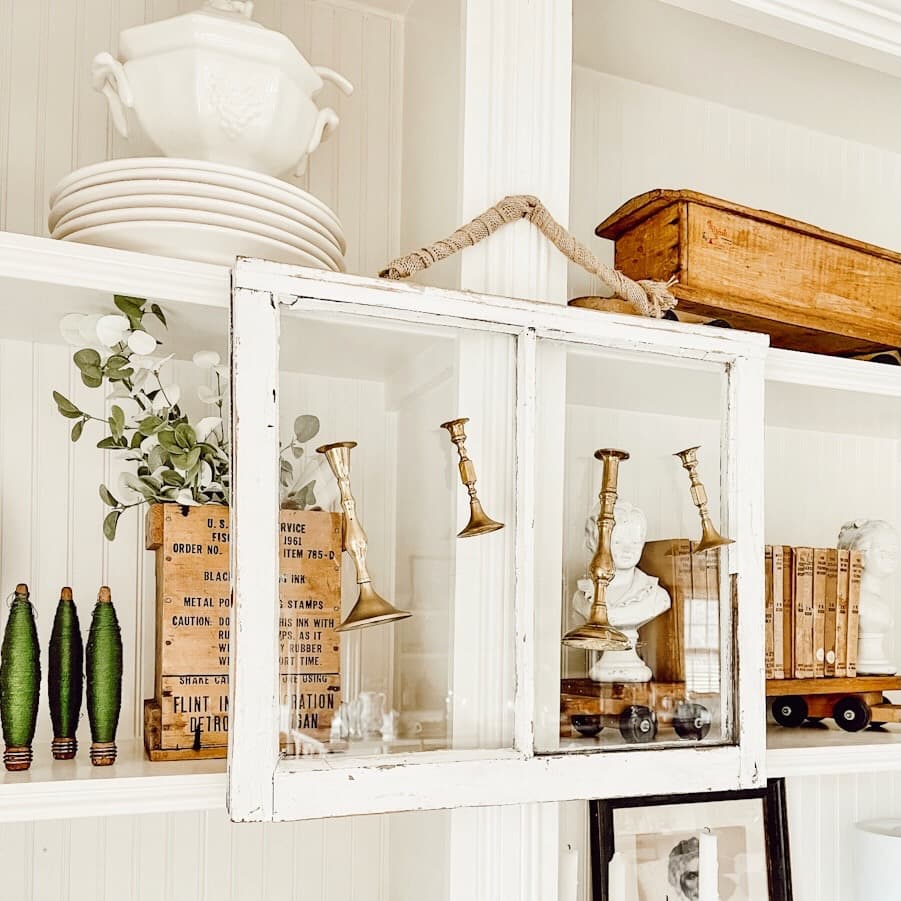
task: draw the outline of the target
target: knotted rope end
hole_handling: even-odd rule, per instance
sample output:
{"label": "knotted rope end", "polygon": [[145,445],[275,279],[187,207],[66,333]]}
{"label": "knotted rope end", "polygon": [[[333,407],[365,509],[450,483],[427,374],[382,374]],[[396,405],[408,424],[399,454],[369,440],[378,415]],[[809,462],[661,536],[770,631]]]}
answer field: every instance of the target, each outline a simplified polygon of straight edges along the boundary
{"label": "knotted rope end", "polygon": [[665,282],[650,280],[639,280],[637,283],[646,294],[650,308],[649,313],[653,318],[662,318],[665,312],[673,309],[677,306],[678,300],[669,290],[673,285],[678,283],[678,279],[674,277]]}

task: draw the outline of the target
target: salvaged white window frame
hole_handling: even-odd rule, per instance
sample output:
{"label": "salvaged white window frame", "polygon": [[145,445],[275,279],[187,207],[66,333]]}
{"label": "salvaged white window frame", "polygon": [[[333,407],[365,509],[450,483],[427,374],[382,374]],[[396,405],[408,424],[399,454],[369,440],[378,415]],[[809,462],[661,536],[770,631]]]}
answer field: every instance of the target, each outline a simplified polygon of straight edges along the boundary
{"label": "salvaged white window frame", "polygon": [[[230,324],[234,453],[232,517],[233,611],[231,670],[232,712],[229,751],[229,812],[234,821],[288,820],[418,809],[520,803],[640,794],[756,787],[764,782],[765,712],[762,678],[763,642],[763,422],[765,337],[592,312],[546,304],[456,292],[329,273],[255,260],[239,260],[234,271]],[[281,303],[313,312],[340,312],[406,323],[440,325],[511,334],[517,338],[515,627],[516,667],[513,749],[439,751],[365,758],[280,760],[278,745],[278,534],[277,530],[279,342]],[[535,542],[536,342],[543,338],[657,355],[715,361],[725,366],[729,383],[723,442],[723,491],[729,532],[737,541],[726,552],[728,573],[736,575],[738,613],[734,631],[735,667],[734,745],[534,755],[535,592],[532,561]]]}

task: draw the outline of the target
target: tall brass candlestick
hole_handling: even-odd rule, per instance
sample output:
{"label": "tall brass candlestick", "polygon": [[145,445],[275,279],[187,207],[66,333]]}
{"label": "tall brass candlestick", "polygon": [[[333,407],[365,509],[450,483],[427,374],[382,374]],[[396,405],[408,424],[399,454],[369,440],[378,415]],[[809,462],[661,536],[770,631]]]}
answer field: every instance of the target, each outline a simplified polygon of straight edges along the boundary
{"label": "tall brass candlestick", "polygon": [[733,539],[721,535],[714,527],[708,508],[708,499],[706,491],[697,474],[698,461],[697,452],[700,446],[695,446],[676,453],[690,477],[692,501],[698,510],[702,526],[702,536],[700,542],[692,545],[693,552],[699,552],[733,543]]}
{"label": "tall brass candlestick", "polygon": [[358,599],[350,613],[336,630],[340,632],[366,627],[410,617],[410,612],[399,610],[377,594],[372,585],[366,561],[368,542],[365,531],[356,516],[355,502],[350,485],[350,450],[357,445],[353,440],[325,445],[317,448],[317,452],[324,455],[338,483],[342,508],[344,512],[343,541],[344,548],[353,561],[360,590]]}
{"label": "tall brass candlestick", "polygon": [[594,589],[594,597],[587,621],[566,633],[562,640],[567,645],[588,650],[627,650],[631,645],[629,638],[621,631],[610,624],[607,612],[606,591],[615,574],[615,567],[611,551],[612,534],[615,523],[614,508],[617,497],[618,468],[620,462],[629,459],[629,453],[614,449],[598,449],[593,456],[601,461],[603,466],[598,519],[598,545],[589,567]]}
{"label": "tall brass candlestick", "polygon": [[503,528],[504,524],[493,520],[484,512],[476,492],[476,475],[474,465],[468,455],[465,445],[466,436],[464,428],[469,418],[459,418],[441,424],[440,428],[445,428],[449,433],[451,441],[456,445],[460,460],[459,469],[461,480],[468,490],[470,501],[470,518],[468,524],[458,534],[458,538],[471,537],[492,532]]}

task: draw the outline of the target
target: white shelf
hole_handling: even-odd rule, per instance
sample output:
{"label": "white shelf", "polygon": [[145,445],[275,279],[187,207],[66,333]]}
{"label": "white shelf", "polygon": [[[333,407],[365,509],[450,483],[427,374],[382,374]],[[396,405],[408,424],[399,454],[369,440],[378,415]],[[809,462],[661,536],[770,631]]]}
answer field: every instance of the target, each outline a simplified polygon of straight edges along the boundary
{"label": "white shelf", "polygon": [[226,787],[225,759],[172,762],[152,762],[146,759],[142,743],[138,741],[119,742],[117,763],[109,767],[95,767],[90,764],[88,746],[80,748],[74,761],[53,761],[48,747],[35,747],[35,758],[30,770],[20,773],[0,772],[0,822],[209,809],[223,809]]}
{"label": "white shelf", "polygon": [[901,16],[892,0],[873,0],[863,3],[852,0],[821,0],[817,4],[804,0],[663,0],[673,5],[777,38],[781,40],[895,75],[901,74]]}
{"label": "white shelf", "polygon": [[69,312],[111,312],[113,293],[159,301],[167,312],[169,324],[166,346],[180,357],[202,347],[212,347],[224,353],[230,285],[230,270],[224,267],[10,233],[0,231],[0,338],[62,344],[59,328],[60,319]]}
{"label": "white shelf", "polygon": [[769,349],[765,370],[767,381],[819,388],[824,388],[901,398],[901,367],[865,361],[778,349]]}
{"label": "white shelf", "polygon": [[901,434],[901,367],[867,361],[840,358],[783,350],[770,350],[766,365],[766,425],[819,432],[897,439]]}
{"label": "white shelf", "polygon": [[109,292],[131,293],[137,296],[223,307],[228,304],[230,268],[56,240],[0,231],[0,272],[4,278]]}
{"label": "white shelf", "polygon": [[856,774],[867,772],[883,772],[901,769],[901,729],[890,725],[883,731],[866,730],[856,733],[847,733],[830,724],[825,728],[801,728],[791,729],[773,725],[768,725],[766,763],[767,777]]}

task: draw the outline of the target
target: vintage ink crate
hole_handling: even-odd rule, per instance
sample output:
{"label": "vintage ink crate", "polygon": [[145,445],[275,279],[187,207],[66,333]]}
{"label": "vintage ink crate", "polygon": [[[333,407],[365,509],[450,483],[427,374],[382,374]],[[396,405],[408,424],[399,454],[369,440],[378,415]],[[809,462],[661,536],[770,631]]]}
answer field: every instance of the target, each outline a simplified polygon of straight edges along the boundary
{"label": "vintage ink crate", "polygon": [[[152,761],[225,756],[227,750],[231,611],[229,556],[229,508],[222,506],[183,507],[173,504],[151,506],[146,517],[146,547],[156,552],[156,648],[153,698],[145,701],[145,746]],[[341,582],[342,518],[337,512],[284,510],[281,514],[279,646],[280,650],[281,696],[287,704],[286,725],[321,738],[327,735],[332,715],[340,704],[339,638],[336,631],[341,615]]]}

